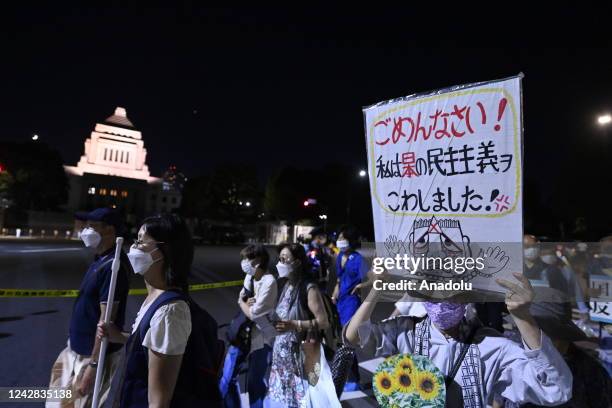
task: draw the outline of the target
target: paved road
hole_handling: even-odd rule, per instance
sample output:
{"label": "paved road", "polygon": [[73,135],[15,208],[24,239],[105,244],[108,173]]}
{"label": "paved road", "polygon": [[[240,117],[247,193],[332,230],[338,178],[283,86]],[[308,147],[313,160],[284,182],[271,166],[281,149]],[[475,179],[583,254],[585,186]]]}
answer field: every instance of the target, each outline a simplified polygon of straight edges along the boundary
{"label": "paved road", "polygon": [[[73,298],[0,298],[0,386],[45,386],[48,382],[50,368],[59,351],[65,346]],[[0,242],[0,288],[46,289],[76,289],[93,255],[89,250],[83,248],[81,242],[67,243],[14,243]],[[223,246],[201,246],[196,248],[193,272],[192,283],[216,282],[241,279],[245,277],[240,268],[239,247]],[[198,303],[212,314],[220,324],[229,322],[238,309],[236,302],[239,287],[230,287],[193,292],[193,296]],[[126,322],[132,322],[145,296],[130,296],[127,309]],[[142,279],[137,276],[132,276],[131,288],[144,287]],[[352,402],[350,406],[372,406],[364,400]],[[25,403],[17,405],[25,408]]]}

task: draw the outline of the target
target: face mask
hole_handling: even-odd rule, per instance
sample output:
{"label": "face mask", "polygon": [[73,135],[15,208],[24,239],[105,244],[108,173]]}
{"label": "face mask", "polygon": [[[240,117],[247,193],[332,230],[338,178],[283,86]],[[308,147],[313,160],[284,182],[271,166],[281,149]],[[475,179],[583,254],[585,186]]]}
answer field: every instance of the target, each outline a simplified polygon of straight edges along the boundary
{"label": "face mask", "polygon": [[244,273],[245,273],[252,276],[255,274],[257,268],[256,266],[252,266],[251,261],[252,260],[244,259],[241,262],[241,267]]}
{"label": "face mask", "polygon": [[427,313],[433,323],[440,329],[447,330],[456,326],[461,322],[466,310],[466,304],[461,304],[446,302],[438,303],[424,302],[424,306],[427,311]]}
{"label": "face mask", "polygon": [[548,254],[550,255],[545,255],[541,256],[541,261],[548,265],[552,265],[556,264],[558,259],[556,255],[552,254]]}
{"label": "face mask", "polygon": [[343,250],[347,249],[349,246],[349,242],[346,240],[339,240],[336,243],[336,247],[337,245],[338,249]]}
{"label": "face mask", "polygon": [[532,261],[536,260],[537,259],[539,255],[539,251],[538,248],[534,247],[532,247],[524,249],[524,256],[527,260]]}
{"label": "face mask", "polygon": [[290,264],[286,264],[279,261],[276,265],[278,272],[280,278],[285,278],[289,276],[289,275],[293,270],[293,266]]}
{"label": "face mask", "polygon": [[85,228],[81,233],[81,239],[86,247],[91,248],[97,248],[100,243],[102,238],[101,235],[92,228]]}
{"label": "face mask", "polygon": [[127,255],[135,273],[140,275],[144,275],[156,261],[152,257],[151,253],[159,248],[155,248],[152,252],[145,252],[139,249],[132,247],[129,251]]}

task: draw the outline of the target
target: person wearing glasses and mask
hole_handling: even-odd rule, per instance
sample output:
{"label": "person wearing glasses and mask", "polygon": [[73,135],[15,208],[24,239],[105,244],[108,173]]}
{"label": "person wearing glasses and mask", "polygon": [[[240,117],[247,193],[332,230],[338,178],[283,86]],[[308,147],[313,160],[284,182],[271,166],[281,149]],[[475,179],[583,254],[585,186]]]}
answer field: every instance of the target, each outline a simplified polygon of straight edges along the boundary
{"label": "person wearing glasses and mask", "polygon": [[180,368],[190,362],[187,358],[183,359],[192,330],[191,300],[188,296],[188,279],[194,254],[192,239],[187,227],[181,218],[173,214],[163,214],[145,220],[138,233],[138,237],[129,250],[128,257],[136,274],[143,276],[146,285],[147,295],[138,312],[130,333],[123,333],[114,326],[101,323],[98,327],[98,337],[108,337],[110,341],[126,343],[122,364],[115,375],[105,407],[167,407],[192,406],[193,396],[184,394],[185,388],[179,389],[179,379],[186,380]]}
{"label": "person wearing glasses and mask", "polygon": [[321,331],[328,327],[329,321],[318,285],[311,278],[308,261],[304,247],[299,244],[284,244],[279,247],[279,261],[276,266],[280,278],[287,278],[275,309],[277,321],[275,327],[278,333],[274,343],[270,373],[268,393],[264,402],[264,407],[284,408],[329,407],[341,407],[337,397],[330,369],[323,352]]}
{"label": "person wearing glasses and mask", "polygon": [[[78,296],[73,306],[67,347],[61,352],[53,366],[49,387],[70,387],[75,397],[70,403],[75,407],[91,407],[93,390],[97,368],[97,363],[101,342],[96,336],[96,325],[105,316],[111,276],[111,268],[114,257],[116,237],[122,233],[123,223],[118,213],[108,208],[99,208],[89,212],[75,214],[84,227],[79,234],[86,247],[94,251],[94,260],[90,265],[80,286]],[[121,250],[121,266],[118,272],[112,312],[114,329],[119,330],[123,328],[129,286],[130,264],[124,252]],[[119,360],[121,345],[111,341],[108,347],[105,368],[101,385],[101,401],[105,400],[110,385],[110,381]],[[61,403],[48,401],[45,407],[59,407]]]}

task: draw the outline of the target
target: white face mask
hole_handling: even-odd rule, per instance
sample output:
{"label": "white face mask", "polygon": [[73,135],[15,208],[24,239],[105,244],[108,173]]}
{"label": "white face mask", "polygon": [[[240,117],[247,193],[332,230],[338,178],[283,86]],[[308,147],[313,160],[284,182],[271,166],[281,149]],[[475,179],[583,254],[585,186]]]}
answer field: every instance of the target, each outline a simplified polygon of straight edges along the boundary
{"label": "white face mask", "polygon": [[548,254],[550,255],[545,255],[541,256],[541,261],[548,265],[552,265],[556,264],[558,259],[556,255],[552,254]]}
{"label": "white face mask", "polygon": [[276,265],[278,272],[280,278],[284,278],[288,277],[291,272],[293,271],[293,267],[291,264],[287,264],[279,261]]}
{"label": "white face mask", "polygon": [[91,248],[97,248],[100,243],[102,238],[100,234],[90,227],[83,229],[80,237],[86,247]]}
{"label": "white face mask", "polygon": [[147,272],[154,263],[161,259],[153,260],[151,253],[155,251],[159,248],[155,248],[152,252],[146,252],[136,248],[131,247],[127,255],[134,271],[136,274],[143,275]]}
{"label": "white face mask", "polygon": [[349,247],[349,243],[348,240],[338,240],[336,243],[336,247],[337,245],[338,249],[343,250]]}
{"label": "white face mask", "polygon": [[539,255],[539,251],[538,248],[534,247],[529,247],[531,248],[525,248],[524,251],[524,256],[527,260],[532,261],[536,260],[537,259]]}
{"label": "white face mask", "polygon": [[245,259],[244,258],[241,262],[241,267],[244,273],[248,275],[252,276],[256,273],[257,266],[253,266],[251,263],[251,260]]}

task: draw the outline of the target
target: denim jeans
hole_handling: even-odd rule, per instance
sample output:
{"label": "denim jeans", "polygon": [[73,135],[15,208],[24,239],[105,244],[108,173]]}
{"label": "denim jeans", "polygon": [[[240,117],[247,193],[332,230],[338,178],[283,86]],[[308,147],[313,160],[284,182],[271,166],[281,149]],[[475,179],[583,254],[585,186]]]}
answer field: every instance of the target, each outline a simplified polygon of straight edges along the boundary
{"label": "denim jeans", "polygon": [[225,361],[222,378],[220,382],[220,386],[226,408],[240,408],[240,387],[238,381],[238,375],[242,364],[246,361],[248,365],[246,383],[251,408],[261,408],[268,388],[268,379],[266,375],[271,361],[271,356],[272,348],[266,344],[263,348],[251,352],[246,358],[240,350],[234,346],[230,346]]}

